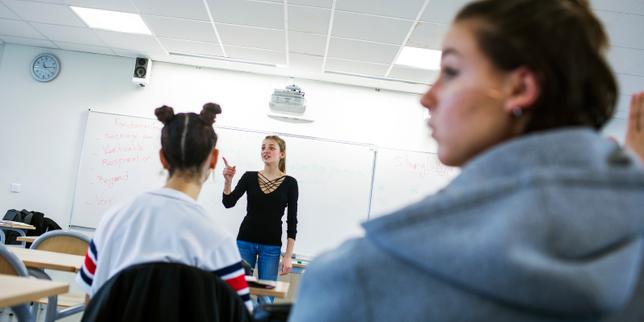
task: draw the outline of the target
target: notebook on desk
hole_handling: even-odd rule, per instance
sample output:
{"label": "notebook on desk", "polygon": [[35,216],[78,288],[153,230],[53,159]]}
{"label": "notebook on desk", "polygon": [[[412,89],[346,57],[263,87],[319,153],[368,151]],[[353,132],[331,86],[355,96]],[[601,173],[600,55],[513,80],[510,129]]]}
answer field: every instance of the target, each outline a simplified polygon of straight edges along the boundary
{"label": "notebook on desk", "polygon": [[276,281],[264,280],[260,280],[253,276],[249,276],[247,275],[245,276],[249,287],[259,288],[270,289],[274,289],[276,285]]}

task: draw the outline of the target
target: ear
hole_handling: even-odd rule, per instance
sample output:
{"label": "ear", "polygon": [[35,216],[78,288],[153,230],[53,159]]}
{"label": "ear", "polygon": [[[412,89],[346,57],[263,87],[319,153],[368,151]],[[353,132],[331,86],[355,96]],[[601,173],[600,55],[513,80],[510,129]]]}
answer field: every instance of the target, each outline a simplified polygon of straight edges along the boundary
{"label": "ear", "polygon": [[211,157],[209,167],[209,169],[215,169],[217,162],[219,154],[219,153],[218,149],[214,148],[211,153]]}
{"label": "ear", "polygon": [[505,103],[504,109],[510,113],[516,109],[520,109],[524,111],[531,108],[538,98],[540,93],[540,86],[536,74],[531,70],[525,67],[519,67],[519,68],[511,72],[509,76],[509,95]]}
{"label": "ear", "polygon": [[169,170],[169,164],[163,153],[162,149],[159,150],[159,155],[160,161],[164,169]]}

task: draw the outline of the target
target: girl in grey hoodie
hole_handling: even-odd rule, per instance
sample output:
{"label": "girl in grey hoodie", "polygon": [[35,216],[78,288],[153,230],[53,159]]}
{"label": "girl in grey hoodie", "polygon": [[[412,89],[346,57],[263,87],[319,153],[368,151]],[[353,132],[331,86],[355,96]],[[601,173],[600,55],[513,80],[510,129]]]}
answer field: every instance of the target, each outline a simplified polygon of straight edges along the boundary
{"label": "girl in grey hoodie", "polygon": [[469,3],[457,15],[444,39],[440,76],[420,100],[431,116],[428,122],[438,146],[438,157],[446,165],[463,167],[460,175],[443,191],[389,215],[364,223],[365,237],[346,242],[337,249],[318,257],[307,270],[290,321],[594,321],[644,321],[644,169],[633,153],[597,133],[613,115],[618,94],[616,82],[604,55],[609,42],[601,24],[585,0],[485,0]]}

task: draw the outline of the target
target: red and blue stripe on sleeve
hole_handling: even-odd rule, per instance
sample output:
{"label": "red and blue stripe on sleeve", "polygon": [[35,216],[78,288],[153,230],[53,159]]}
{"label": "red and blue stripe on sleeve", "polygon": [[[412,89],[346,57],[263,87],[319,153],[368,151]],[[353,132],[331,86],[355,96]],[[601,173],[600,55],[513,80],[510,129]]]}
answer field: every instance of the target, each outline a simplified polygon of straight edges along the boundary
{"label": "red and blue stripe on sleeve", "polygon": [[241,298],[248,309],[251,313],[253,308],[252,302],[250,297],[249,288],[245,276],[245,272],[240,262],[227,266],[213,272],[217,275],[236,291]]}
{"label": "red and blue stripe on sleeve", "polygon": [[91,288],[93,281],[94,275],[96,271],[97,255],[97,250],[93,240],[91,240],[85,257],[84,262],[79,273],[80,279],[85,285],[87,289]]}

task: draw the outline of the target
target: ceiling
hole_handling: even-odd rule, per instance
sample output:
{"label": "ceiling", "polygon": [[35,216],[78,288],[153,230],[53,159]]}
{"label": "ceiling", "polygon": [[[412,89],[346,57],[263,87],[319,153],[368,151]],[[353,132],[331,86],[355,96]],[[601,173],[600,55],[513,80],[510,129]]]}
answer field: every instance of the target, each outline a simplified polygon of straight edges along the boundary
{"label": "ceiling", "polygon": [[[43,0],[37,1],[15,0],[0,0],[0,39],[5,42],[60,49],[132,57],[142,55],[160,61],[334,81],[415,92],[421,92],[436,76],[436,72],[394,65],[394,61],[404,45],[440,50],[441,40],[451,19],[466,0],[149,0]],[[644,0],[595,0],[591,3],[609,31],[613,46],[610,53],[610,59],[619,77],[623,96],[644,88]],[[70,9],[68,5],[140,13],[153,36],[129,34],[91,29]]]}

